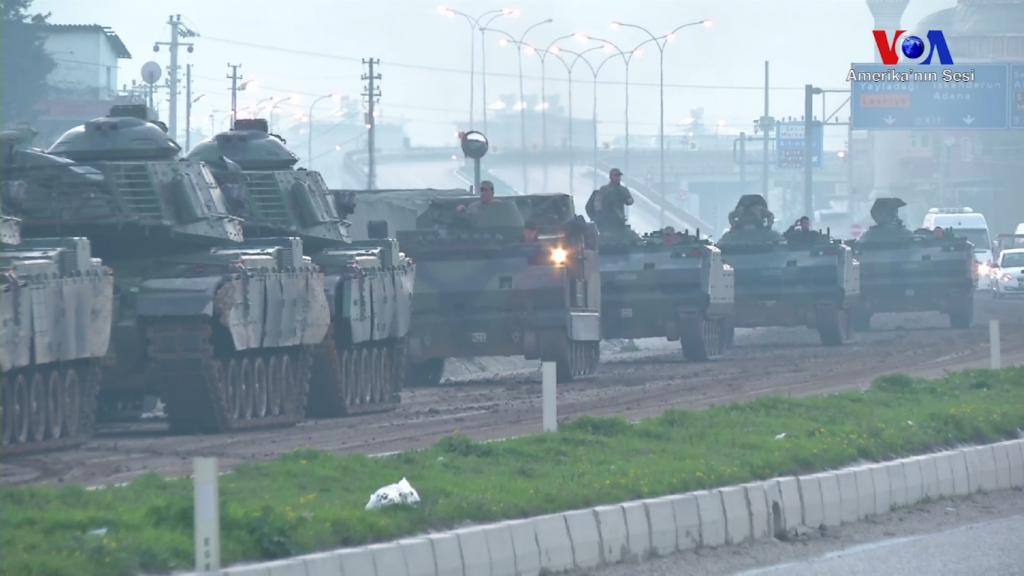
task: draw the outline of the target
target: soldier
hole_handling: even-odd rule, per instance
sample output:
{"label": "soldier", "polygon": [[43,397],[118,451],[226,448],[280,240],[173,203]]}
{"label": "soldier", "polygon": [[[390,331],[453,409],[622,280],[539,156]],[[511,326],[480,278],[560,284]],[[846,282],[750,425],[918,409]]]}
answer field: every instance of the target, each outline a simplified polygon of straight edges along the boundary
{"label": "soldier", "polygon": [[609,174],[610,183],[594,191],[586,205],[586,211],[591,220],[597,224],[599,230],[608,230],[625,229],[626,223],[625,206],[632,205],[634,201],[627,187],[621,184],[622,172],[617,168],[613,168]]}
{"label": "soldier", "polygon": [[457,210],[461,214],[476,228],[503,227],[513,227],[522,228],[524,224],[521,214],[514,204],[508,204],[495,198],[493,182],[485,180],[480,183],[480,198],[468,205],[460,205]]}
{"label": "soldier", "polygon": [[782,236],[790,243],[812,242],[818,238],[819,233],[810,229],[810,220],[808,216],[801,216]]}

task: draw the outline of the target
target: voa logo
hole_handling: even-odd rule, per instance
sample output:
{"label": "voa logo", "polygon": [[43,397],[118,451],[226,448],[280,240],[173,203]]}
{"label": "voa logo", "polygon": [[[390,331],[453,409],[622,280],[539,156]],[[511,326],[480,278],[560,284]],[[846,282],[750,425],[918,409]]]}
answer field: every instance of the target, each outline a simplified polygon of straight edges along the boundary
{"label": "voa logo", "polygon": [[885,65],[910,64],[932,64],[933,56],[937,56],[940,65],[954,65],[944,34],[941,30],[929,30],[924,37],[915,33],[908,34],[906,30],[896,30],[892,37],[884,30],[874,30],[873,34],[881,60]]}

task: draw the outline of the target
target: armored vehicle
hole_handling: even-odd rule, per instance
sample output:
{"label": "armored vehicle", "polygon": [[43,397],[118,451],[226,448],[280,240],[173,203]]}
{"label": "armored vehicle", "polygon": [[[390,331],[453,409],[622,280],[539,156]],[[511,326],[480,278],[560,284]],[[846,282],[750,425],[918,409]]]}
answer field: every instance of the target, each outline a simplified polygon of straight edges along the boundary
{"label": "armored vehicle", "polygon": [[603,338],[630,338],[665,337],[671,341],[680,340],[683,355],[689,360],[702,361],[721,354],[732,341],[732,316],[734,296],[734,271],[723,262],[721,252],[707,240],[688,232],[680,233],[670,228],[638,236],[628,226],[623,230],[602,231],[600,236],[601,304],[601,326]]}
{"label": "armored vehicle", "polygon": [[[46,153],[72,161],[71,168],[63,161],[30,168],[29,186],[22,208],[27,234],[69,233],[90,237],[96,252],[116,271],[113,340],[101,387],[101,406],[112,410],[151,392],[163,398],[171,429],[179,431],[218,431],[295,423],[305,415],[313,347],[321,343],[328,330],[329,316],[320,270],[304,254],[300,238],[243,240],[242,222],[228,212],[222,192],[207,167],[199,162],[178,160],[179,147],[158,125],[146,120],[144,107],[115,107],[109,116],[92,120],[65,133]],[[99,182],[81,177],[81,167],[88,166],[100,175]]]}
{"label": "armored vehicle", "polygon": [[405,376],[405,338],[409,328],[415,268],[411,260],[399,251],[397,241],[387,238],[387,222],[368,222],[373,238],[353,242],[346,217],[354,210],[355,193],[332,195],[318,172],[293,169],[298,160],[285,146],[284,140],[270,133],[265,119],[237,120],[232,131],[222,133],[197,145],[187,158],[206,162],[228,197],[230,212],[243,218],[246,238],[282,235],[301,237],[306,252],[325,274],[326,297],[331,309],[332,330],[316,350],[310,394],[310,412],[315,415],[334,416],[394,408],[399,403],[401,386]]}
{"label": "armored vehicle", "polygon": [[21,241],[18,219],[4,213],[5,204],[20,201],[25,192],[24,182],[11,179],[10,167],[21,152],[15,151],[10,133],[0,134],[0,171],[3,177],[0,199],[0,327],[0,424],[0,457],[72,445],[83,441],[91,435],[95,420],[99,360],[106,354],[110,339],[113,292],[113,273],[92,255],[89,241],[84,238],[44,238]]}
{"label": "armored vehicle", "polygon": [[973,245],[950,229],[919,229],[911,233],[898,216],[898,209],[906,205],[900,198],[879,198],[873,204],[871,214],[875,223],[855,241],[848,242],[861,266],[861,297],[855,312],[854,320],[856,329],[868,329],[873,314],[892,312],[939,311],[949,315],[952,328],[968,328],[973,320],[973,294],[976,283]]}
{"label": "armored vehicle", "polygon": [[807,326],[818,330],[822,343],[826,345],[840,345],[849,338],[851,308],[856,305],[860,289],[859,265],[853,257],[851,249],[829,235],[810,230],[793,230],[785,237],[771,229],[775,219],[761,195],[743,195],[729,218],[731,226],[717,244],[725,260],[735,270],[735,325],[741,327],[780,326]]}

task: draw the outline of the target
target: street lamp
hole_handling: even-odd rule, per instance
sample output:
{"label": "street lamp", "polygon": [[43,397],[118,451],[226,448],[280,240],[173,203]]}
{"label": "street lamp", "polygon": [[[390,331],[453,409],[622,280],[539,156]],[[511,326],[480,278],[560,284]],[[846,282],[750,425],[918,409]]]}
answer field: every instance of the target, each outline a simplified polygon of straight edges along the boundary
{"label": "street lamp", "polygon": [[273,124],[274,112],[277,107],[281,104],[291,99],[291,96],[285,96],[284,98],[276,99],[273,105],[271,106],[269,114],[269,120],[268,124],[270,128],[273,128]]}
{"label": "street lamp", "polygon": [[526,119],[525,98],[523,84],[522,51],[526,45],[525,40],[526,36],[535,28],[544,24],[553,22],[553,19],[549,18],[538,22],[527,27],[517,38],[506,32],[498,29],[490,28],[486,29],[501,33],[507,38],[506,43],[510,40],[517,48],[518,73],[519,87],[519,104],[521,120],[521,141],[523,193],[527,193],[528,188],[527,175],[527,161],[526,157],[527,153],[526,136]]}
{"label": "street lamp", "polygon": [[250,112],[253,117],[258,116],[264,102],[272,102],[277,98],[273,95],[258,101],[253,105]]}
{"label": "street lamp", "polygon": [[[482,60],[484,84],[483,92],[485,132],[486,132],[486,70],[484,29],[498,17],[517,15],[518,11],[506,8],[486,11],[475,17],[459,10],[444,6],[438,6],[438,13],[449,17],[462,16],[470,26],[471,55],[469,101],[470,99],[469,122],[470,130],[475,128],[474,114],[475,104],[474,90],[475,86],[475,33],[478,28],[481,32],[482,44]],[[487,19],[481,26],[481,20]]]}
{"label": "street lamp", "polygon": [[[573,142],[573,114],[572,73],[576,65],[582,60],[592,67],[588,61],[584,59],[584,55],[595,50],[601,49],[598,47],[593,47],[577,52],[560,48],[556,45],[551,47],[548,51],[550,55],[555,56],[556,60],[563,64],[567,72],[568,82],[568,136],[570,168],[570,194],[574,196],[575,186],[574,170],[575,162]],[[576,56],[571,63],[567,62],[560,54],[563,52]],[[594,115],[596,116],[596,106]]]}
{"label": "street lamp", "polygon": [[312,154],[313,112],[315,105],[319,102],[326,99],[332,99],[337,97],[337,94],[331,93],[314,99],[309,108],[307,131],[307,169],[312,170],[312,164],[313,158]]}
{"label": "street lamp", "polygon": [[647,29],[639,25],[619,22],[612,22],[613,29],[624,27],[637,29],[647,34],[659,50],[659,165],[660,177],[659,181],[660,201],[660,227],[665,228],[665,171],[664,154],[665,150],[664,135],[664,49],[668,42],[672,41],[679,30],[689,27],[700,25],[710,28],[711,20],[703,19],[698,21],[682,24],[663,36],[656,36]]}

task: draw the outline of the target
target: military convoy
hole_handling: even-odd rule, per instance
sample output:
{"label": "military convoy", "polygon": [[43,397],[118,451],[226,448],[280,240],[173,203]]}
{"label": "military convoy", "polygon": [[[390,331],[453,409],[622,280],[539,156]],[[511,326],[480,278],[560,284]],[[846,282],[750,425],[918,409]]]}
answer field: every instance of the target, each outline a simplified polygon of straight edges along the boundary
{"label": "military convoy", "polygon": [[848,243],[860,263],[861,279],[861,295],[853,317],[856,330],[869,329],[872,316],[879,313],[925,311],[938,311],[947,314],[953,328],[969,328],[973,320],[973,292],[977,282],[974,261],[974,245],[946,229],[919,229],[911,233],[898,216],[898,209],[906,205],[900,198],[878,198],[873,205],[870,212],[875,223],[857,239]]}
{"label": "military convoy", "polygon": [[818,330],[822,344],[833,346],[842,345],[850,336],[850,312],[857,304],[860,288],[860,270],[850,248],[826,234],[815,231],[797,231],[786,238],[773,230],[774,217],[762,195],[743,195],[730,216],[730,229],[722,236],[717,244],[725,260],[735,271],[735,325],[743,327],[778,326],[807,326]]}
{"label": "military convoy", "polygon": [[317,416],[336,416],[395,408],[400,400],[400,391],[405,375],[405,338],[409,328],[414,275],[413,262],[400,251],[396,241],[387,237],[387,222],[369,222],[369,240],[352,241],[345,218],[353,211],[354,194],[331,194],[319,173],[293,169],[298,160],[280,137],[270,134],[265,119],[237,120],[233,129],[196,145],[187,158],[207,163],[226,195],[232,214],[243,219],[246,238],[283,235],[301,237],[307,254],[325,275],[326,296],[331,310],[331,329],[326,339],[318,346],[314,358],[310,413]]}

